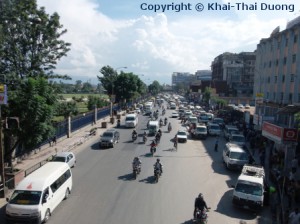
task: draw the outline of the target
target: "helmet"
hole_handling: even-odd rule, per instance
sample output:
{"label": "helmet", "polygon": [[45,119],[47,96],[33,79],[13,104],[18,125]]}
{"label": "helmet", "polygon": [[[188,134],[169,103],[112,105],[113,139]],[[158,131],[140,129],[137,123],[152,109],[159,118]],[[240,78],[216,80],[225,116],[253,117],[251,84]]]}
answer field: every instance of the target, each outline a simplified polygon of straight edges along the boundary
{"label": "helmet", "polygon": [[198,196],[199,198],[203,198],[203,194],[201,192]]}
{"label": "helmet", "polygon": [[135,156],[134,160],[138,160],[140,158],[136,157]]}
{"label": "helmet", "polygon": [[160,162],[160,159],[158,157],[157,162]]}

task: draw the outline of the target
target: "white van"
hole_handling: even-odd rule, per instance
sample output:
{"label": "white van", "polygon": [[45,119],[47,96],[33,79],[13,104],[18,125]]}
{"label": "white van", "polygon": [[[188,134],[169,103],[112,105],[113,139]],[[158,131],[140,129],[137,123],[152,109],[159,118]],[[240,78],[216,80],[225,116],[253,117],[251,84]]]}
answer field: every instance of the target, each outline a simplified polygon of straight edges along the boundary
{"label": "white van", "polygon": [[40,223],[48,221],[53,211],[63,199],[67,199],[72,189],[72,174],[69,166],[67,163],[57,162],[49,162],[29,175],[18,184],[11,197],[8,201],[6,208],[6,218],[8,222],[22,222],[24,221],[32,223]]}
{"label": "white van", "polygon": [[265,181],[265,174],[263,166],[251,165],[244,165],[241,173],[234,188],[232,201],[234,205],[247,209],[256,211],[260,211],[263,207],[264,201],[264,196],[266,188]]}
{"label": "white van", "polygon": [[149,121],[148,130],[149,128],[149,135],[155,135],[159,129],[159,122],[157,121]]}
{"label": "white van", "polygon": [[126,114],[125,121],[125,126],[129,128],[133,128],[137,126],[138,122],[138,115],[136,114],[128,114],[127,116]]}
{"label": "white van", "polygon": [[223,160],[225,164],[228,169],[239,169],[241,170],[245,164],[249,163],[249,154],[240,146],[236,144],[231,143],[227,143],[224,148],[223,151]]}

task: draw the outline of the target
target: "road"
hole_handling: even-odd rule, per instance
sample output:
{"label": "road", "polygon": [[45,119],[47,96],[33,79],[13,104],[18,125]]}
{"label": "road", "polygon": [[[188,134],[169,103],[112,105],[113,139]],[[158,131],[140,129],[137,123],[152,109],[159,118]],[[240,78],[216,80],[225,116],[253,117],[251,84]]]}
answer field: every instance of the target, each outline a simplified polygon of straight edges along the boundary
{"label": "road", "polygon": [[[182,127],[179,120],[174,118],[168,118],[172,123],[173,129],[171,133],[166,132],[167,126],[162,127],[163,135],[155,157],[150,157],[150,140],[154,138],[149,137],[146,145],[138,142],[142,140],[139,138],[134,144],[131,140],[132,129],[120,128],[121,137],[120,141],[114,148],[106,149],[99,149],[98,142],[94,142],[77,153],[77,164],[73,171],[74,188],[69,199],[62,202],[52,215],[49,223],[54,224],[96,224],[115,224],[119,223],[126,224],[187,224],[191,223],[194,199],[201,191],[204,195],[207,203],[212,209],[209,213],[209,223],[238,223],[243,220],[247,223],[269,223],[266,218],[260,217],[253,213],[235,208],[231,204],[232,189],[230,187],[237,180],[238,173],[226,170],[222,162],[221,149],[225,142],[221,137],[219,141],[219,152],[214,152],[213,147],[216,137],[210,137],[203,141],[189,139],[187,143],[178,143],[178,152],[169,150],[174,146],[170,139],[175,136],[176,131]],[[142,171],[136,180],[132,180],[131,162],[135,156],[140,156],[142,161]],[[164,172],[158,183],[154,183],[153,165],[158,157],[164,165]],[[137,132],[141,134],[146,126],[147,121],[146,117],[140,116]],[[269,212],[266,208],[262,213],[263,217]],[[167,111],[168,116],[171,111]]]}

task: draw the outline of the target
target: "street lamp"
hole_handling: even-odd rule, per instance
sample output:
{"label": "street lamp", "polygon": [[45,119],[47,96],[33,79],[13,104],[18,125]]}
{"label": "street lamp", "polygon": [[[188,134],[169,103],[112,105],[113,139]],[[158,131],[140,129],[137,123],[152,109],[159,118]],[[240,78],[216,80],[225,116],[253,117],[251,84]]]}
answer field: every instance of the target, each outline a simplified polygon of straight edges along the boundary
{"label": "street lamp", "polygon": [[[113,112],[113,102],[115,101],[114,90],[114,81],[113,79],[109,80],[111,81],[111,89],[112,87],[111,91],[110,104],[110,112],[111,122],[112,124]],[[118,76],[118,70],[121,69],[127,69],[127,67],[125,66],[121,67],[118,67],[114,69],[116,72]]]}

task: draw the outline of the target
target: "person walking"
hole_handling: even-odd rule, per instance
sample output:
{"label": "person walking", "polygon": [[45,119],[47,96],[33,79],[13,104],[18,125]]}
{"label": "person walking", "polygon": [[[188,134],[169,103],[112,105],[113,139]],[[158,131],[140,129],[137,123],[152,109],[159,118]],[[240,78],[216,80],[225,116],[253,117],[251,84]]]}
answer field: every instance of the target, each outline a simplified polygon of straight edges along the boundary
{"label": "person walking", "polygon": [[217,138],[215,143],[214,150],[216,153],[218,150],[218,143],[219,139]]}

